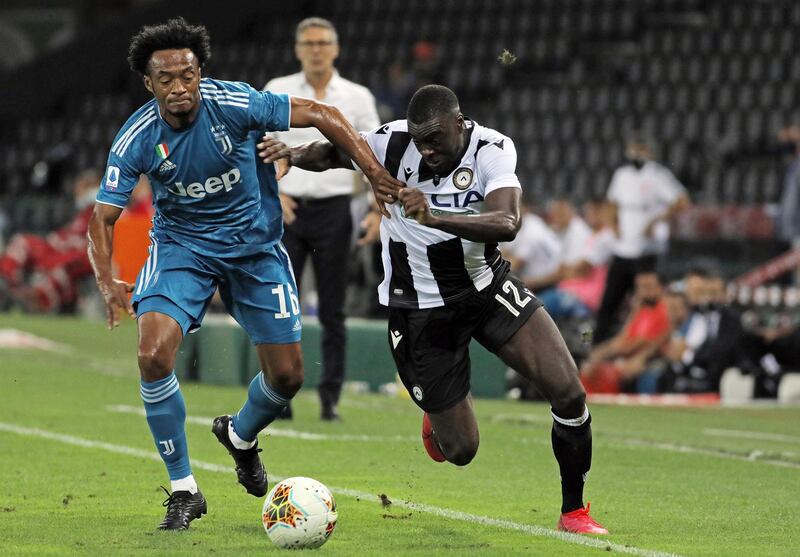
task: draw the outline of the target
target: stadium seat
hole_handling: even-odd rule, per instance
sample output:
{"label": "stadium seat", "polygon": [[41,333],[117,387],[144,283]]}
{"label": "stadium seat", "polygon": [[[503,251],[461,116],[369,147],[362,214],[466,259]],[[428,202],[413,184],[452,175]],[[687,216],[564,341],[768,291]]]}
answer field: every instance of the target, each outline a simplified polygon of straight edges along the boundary
{"label": "stadium seat", "polygon": [[752,375],[745,375],[737,368],[730,368],[723,373],[720,382],[720,397],[724,405],[748,403],[753,398],[755,381]]}
{"label": "stadium seat", "polygon": [[790,372],[782,376],[778,391],[778,402],[788,404],[797,404],[800,400],[800,373],[796,372]]}

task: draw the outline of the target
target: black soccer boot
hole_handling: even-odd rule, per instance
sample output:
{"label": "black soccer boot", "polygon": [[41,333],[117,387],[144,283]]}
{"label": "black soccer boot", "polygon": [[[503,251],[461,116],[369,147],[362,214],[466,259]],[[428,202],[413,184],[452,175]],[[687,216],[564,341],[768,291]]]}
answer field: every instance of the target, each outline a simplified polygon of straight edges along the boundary
{"label": "black soccer boot", "polygon": [[225,415],[214,418],[212,431],[219,441],[234,459],[238,482],[245,488],[248,493],[257,497],[263,497],[267,492],[268,485],[266,472],[258,454],[262,451],[258,447],[257,440],[255,446],[249,449],[237,449],[230,440],[228,433],[231,416]]}
{"label": "black soccer boot", "polygon": [[168,490],[162,486],[162,487],[169,497],[163,502],[163,506],[167,508],[165,517],[159,525],[157,529],[166,530],[187,530],[191,521],[195,519],[200,519],[203,515],[207,513],[207,505],[206,500],[203,495],[199,490],[194,494],[188,491],[176,491],[170,494]]}

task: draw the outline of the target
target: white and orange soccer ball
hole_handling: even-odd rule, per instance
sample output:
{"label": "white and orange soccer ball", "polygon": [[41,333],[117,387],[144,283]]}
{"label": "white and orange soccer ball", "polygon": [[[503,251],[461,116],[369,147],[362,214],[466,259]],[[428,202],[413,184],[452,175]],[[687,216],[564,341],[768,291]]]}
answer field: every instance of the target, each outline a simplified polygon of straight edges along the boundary
{"label": "white and orange soccer ball", "polygon": [[334,499],[329,489],[317,480],[305,477],[292,477],[284,480],[275,485],[268,494],[263,506],[262,519],[264,527],[270,539],[280,547],[290,549],[317,548],[324,544],[331,536],[335,528],[338,516]]}

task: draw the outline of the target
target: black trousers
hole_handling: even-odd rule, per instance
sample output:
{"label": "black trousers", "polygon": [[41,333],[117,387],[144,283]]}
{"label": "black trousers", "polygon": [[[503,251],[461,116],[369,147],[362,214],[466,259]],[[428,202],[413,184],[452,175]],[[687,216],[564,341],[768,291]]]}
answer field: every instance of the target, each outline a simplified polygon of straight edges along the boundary
{"label": "black trousers", "polygon": [[609,265],[604,293],[599,310],[592,340],[595,345],[613,336],[617,318],[617,314],[628,293],[633,290],[635,277],[637,273],[656,270],[656,255],[649,255],[637,258],[625,258],[614,256]]}
{"label": "black trousers", "polygon": [[347,283],[347,265],[350,253],[352,226],[349,196],[335,196],[329,198],[310,200],[297,199],[296,220],[290,225],[285,227],[283,243],[289,254],[298,288],[300,290],[305,264],[310,254],[318,295],[318,313],[322,331],[322,374],[318,389],[322,404],[337,404],[345,376],[345,356],[346,336],[344,306]]}

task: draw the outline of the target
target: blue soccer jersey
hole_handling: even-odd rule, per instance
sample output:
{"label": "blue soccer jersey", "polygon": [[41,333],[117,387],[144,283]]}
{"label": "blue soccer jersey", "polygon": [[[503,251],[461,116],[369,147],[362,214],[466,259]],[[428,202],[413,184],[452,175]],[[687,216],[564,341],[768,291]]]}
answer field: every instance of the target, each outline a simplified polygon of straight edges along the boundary
{"label": "blue soccer jersey", "polygon": [[245,83],[202,79],[200,85],[202,101],[195,121],[186,128],[174,129],[162,119],[155,98],[147,103],[128,119],[113,142],[105,174],[97,198],[98,202],[124,208],[141,173],[147,175],[151,182],[155,212],[152,229],[156,240],[170,239],[201,255],[228,258],[244,256],[265,251],[279,241],[282,234],[282,217],[272,165],[264,165],[257,156],[255,144],[263,131],[282,131],[290,129],[290,101],[287,95],[256,90]]}

